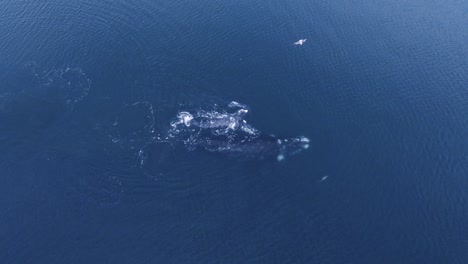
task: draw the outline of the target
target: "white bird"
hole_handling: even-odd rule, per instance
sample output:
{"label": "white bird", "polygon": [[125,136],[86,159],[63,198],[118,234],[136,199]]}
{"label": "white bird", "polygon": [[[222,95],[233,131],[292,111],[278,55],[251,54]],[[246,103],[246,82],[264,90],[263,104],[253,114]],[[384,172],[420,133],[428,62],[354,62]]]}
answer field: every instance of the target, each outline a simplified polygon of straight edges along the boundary
{"label": "white bird", "polygon": [[307,41],[307,39],[302,39],[298,40],[298,41],[293,44],[295,45],[301,45]]}

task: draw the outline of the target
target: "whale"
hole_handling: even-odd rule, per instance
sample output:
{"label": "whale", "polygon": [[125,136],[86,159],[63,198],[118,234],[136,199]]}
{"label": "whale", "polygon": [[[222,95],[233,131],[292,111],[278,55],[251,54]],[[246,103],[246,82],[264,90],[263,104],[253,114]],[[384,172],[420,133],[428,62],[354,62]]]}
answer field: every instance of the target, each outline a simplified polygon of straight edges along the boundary
{"label": "whale", "polygon": [[190,151],[198,149],[219,153],[231,156],[260,159],[274,159],[281,161],[288,157],[301,152],[309,148],[309,139],[305,137],[278,137],[271,135],[265,135],[249,124],[244,118],[249,111],[247,107],[234,101],[229,104],[229,108],[237,108],[235,112],[219,111],[217,109],[208,111],[204,110],[200,110],[191,113],[187,111],[178,112],[175,119],[171,122],[171,128],[168,132],[168,136],[164,139],[182,143]]}

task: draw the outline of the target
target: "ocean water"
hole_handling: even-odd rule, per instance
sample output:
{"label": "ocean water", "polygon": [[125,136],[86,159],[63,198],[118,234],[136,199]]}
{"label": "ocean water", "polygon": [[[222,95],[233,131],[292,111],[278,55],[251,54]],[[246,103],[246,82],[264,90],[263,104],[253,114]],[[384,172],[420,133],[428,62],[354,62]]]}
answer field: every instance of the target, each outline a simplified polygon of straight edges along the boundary
{"label": "ocean water", "polygon": [[[462,0],[368,1],[261,1],[71,0],[16,1],[0,0],[0,209],[0,263],[468,263],[468,3]],[[246,105],[249,110],[246,120],[263,134],[282,138],[307,137],[309,148],[284,160],[234,157],[190,147],[165,139],[178,112],[207,110],[223,113],[232,100]],[[300,39],[308,39],[303,45],[292,45]]]}

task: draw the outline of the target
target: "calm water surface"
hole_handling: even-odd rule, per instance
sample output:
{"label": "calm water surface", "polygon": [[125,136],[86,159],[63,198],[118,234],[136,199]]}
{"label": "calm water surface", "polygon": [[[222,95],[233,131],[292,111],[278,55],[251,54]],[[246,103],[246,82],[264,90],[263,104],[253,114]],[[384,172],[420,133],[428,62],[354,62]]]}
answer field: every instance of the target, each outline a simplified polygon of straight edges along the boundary
{"label": "calm water surface", "polygon": [[[404,1],[304,1],[248,1],[72,0],[16,1],[0,0],[0,236],[0,263],[468,263],[468,3],[460,0]],[[183,109],[222,108],[234,100],[250,106],[248,121],[263,133],[284,137],[304,136],[310,138],[310,149],[282,162],[234,158],[198,150],[191,151],[171,144],[154,144],[154,137],[168,130],[171,119]],[[292,44],[299,39],[308,39],[302,46]]]}

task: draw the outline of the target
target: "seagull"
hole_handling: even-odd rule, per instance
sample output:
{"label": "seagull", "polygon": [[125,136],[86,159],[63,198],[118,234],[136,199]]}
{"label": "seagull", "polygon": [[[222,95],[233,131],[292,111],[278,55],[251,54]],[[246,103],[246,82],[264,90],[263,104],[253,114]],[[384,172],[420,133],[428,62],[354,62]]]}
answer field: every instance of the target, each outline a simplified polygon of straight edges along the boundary
{"label": "seagull", "polygon": [[301,45],[307,41],[307,39],[302,39],[298,40],[298,41],[293,44],[295,45]]}

